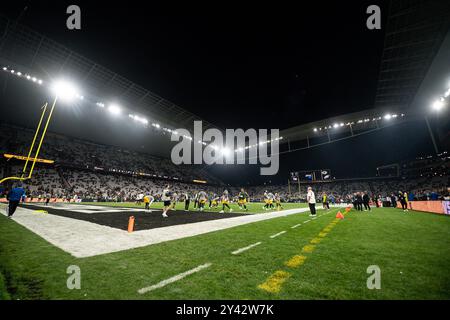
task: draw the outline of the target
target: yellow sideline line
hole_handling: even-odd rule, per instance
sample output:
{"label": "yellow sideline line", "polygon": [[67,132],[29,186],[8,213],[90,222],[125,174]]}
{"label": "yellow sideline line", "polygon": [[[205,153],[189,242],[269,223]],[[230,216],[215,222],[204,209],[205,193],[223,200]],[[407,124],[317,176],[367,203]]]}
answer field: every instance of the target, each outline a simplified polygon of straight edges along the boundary
{"label": "yellow sideline line", "polygon": [[[315,249],[316,245],[320,243],[328,234],[341,219],[335,218],[315,237],[310,240],[301,250],[302,254],[295,255],[285,262],[284,266],[291,269],[300,267],[304,264],[307,258],[306,254],[311,254]],[[291,273],[287,271],[283,270],[276,270],[272,275],[268,277],[266,281],[259,285],[258,284],[258,288],[269,293],[276,294],[280,292],[283,284],[285,283],[287,279],[291,277]]]}

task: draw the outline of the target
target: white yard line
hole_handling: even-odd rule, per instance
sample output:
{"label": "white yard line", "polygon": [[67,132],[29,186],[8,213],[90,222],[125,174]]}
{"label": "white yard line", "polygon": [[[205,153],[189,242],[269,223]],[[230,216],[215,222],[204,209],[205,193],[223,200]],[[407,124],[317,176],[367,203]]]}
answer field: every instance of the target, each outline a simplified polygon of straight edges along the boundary
{"label": "white yard line", "polygon": [[[246,215],[225,219],[219,219],[187,224],[137,231],[130,233],[126,231],[86,221],[50,214],[37,214],[32,210],[19,207],[14,215],[13,220],[41,237],[55,246],[78,258],[88,257],[131,249],[194,236],[216,231],[223,230],[247,224],[291,215],[309,211],[309,208],[300,208],[268,213]],[[0,213],[5,214],[5,205],[0,203]]]}
{"label": "white yard line", "polygon": [[311,221],[312,220],[308,220],[304,221],[304,223],[307,223]]}
{"label": "white yard line", "polygon": [[252,244],[246,247],[241,248],[236,250],[231,253],[234,255],[236,255],[248,250],[261,244],[263,242],[258,242],[253,244]]}
{"label": "white yard line", "polygon": [[286,231],[282,231],[278,233],[271,236],[270,237],[270,238],[274,238],[279,236],[285,233],[286,233]]}
{"label": "white yard line", "polygon": [[293,229],[298,227],[301,226],[301,222],[300,224],[295,225],[291,227]]}
{"label": "white yard line", "polygon": [[162,281],[154,285],[153,285],[139,289],[138,292],[139,294],[143,294],[156,289],[161,288],[167,285],[183,279],[184,278],[194,273],[198,272],[211,266],[211,263],[206,263],[195,268],[182,273]]}

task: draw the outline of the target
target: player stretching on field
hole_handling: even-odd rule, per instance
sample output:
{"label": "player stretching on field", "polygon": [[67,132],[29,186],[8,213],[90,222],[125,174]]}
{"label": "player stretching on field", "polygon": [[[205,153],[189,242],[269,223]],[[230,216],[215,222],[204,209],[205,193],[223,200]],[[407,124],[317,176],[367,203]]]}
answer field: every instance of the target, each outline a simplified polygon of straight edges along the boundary
{"label": "player stretching on field", "polygon": [[249,198],[249,196],[247,192],[242,188],[241,189],[238,198],[238,204],[240,208],[246,210],[244,211],[248,211],[246,204]]}
{"label": "player stretching on field", "polygon": [[152,212],[150,209],[151,204],[154,202],[154,197],[150,195],[146,195],[143,197],[143,201],[145,205],[145,210],[149,210],[147,211]]}
{"label": "player stretching on field", "polygon": [[264,205],[263,209],[266,210],[272,209],[274,208],[273,204],[274,196],[271,192],[265,191],[264,196],[265,205]]}
{"label": "player stretching on field", "polygon": [[277,211],[282,210],[283,210],[283,208],[281,204],[281,198],[278,193],[275,193],[274,197],[277,210]]}
{"label": "player stretching on field", "polygon": [[175,191],[172,195],[172,210],[176,210],[176,205],[178,201],[178,197],[179,198],[177,193]]}
{"label": "player stretching on field", "polygon": [[229,195],[227,190],[224,190],[222,197],[221,196],[222,210],[221,209],[220,213],[224,213],[225,207],[226,207],[230,210],[228,211],[231,212],[234,210],[230,208],[229,203]]}
{"label": "player stretching on field", "polygon": [[207,197],[208,199],[206,192],[202,191],[201,190],[198,194],[198,210],[203,212],[205,204],[207,201]]}
{"label": "player stretching on field", "polygon": [[211,208],[218,208],[219,200],[220,202],[220,197],[215,194],[214,193],[211,203]]}
{"label": "player stretching on field", "polygon": [[172,194],[170,190],[170,185],[167,185],[165,189],[163,191],[161,199],[163,202],[164,207],[162,216],[166,218],[167,216],[168,218],[167,213],[171,208],[171,198]]}
{"label": "player stretching on field", "polygon": [[264,193],[264,199],[265,205],[263,207],[264,210],[267,210],[269,206],[268,190],[267,192],[267,189]]}

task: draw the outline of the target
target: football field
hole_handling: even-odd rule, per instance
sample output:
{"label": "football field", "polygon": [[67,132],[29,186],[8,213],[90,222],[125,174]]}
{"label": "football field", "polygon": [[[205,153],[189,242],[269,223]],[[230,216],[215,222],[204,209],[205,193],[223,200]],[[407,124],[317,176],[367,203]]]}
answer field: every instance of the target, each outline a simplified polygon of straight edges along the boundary
{"label": "football field", "polygon": [[[300,205],[285,205],[286,212],[298,208],[304,212],[285,215],[281,212],[255,214],[262,212],[262,204],[253,204],[248,212],[257,217],[274,214],[280,216],[192,236],[110,253],[80,258],[62,250],[15,221],[0,215],[0,298],[5,299],[450,299],[450,274],[447,269],[450,264],[450,219],[446,216],[417,212],[407,212],[390,208],[373,209],[371,213],[351,211],[342,219],[336,219],[337,207],[328,211],[318,210],[318,217],[312,218]],[[71,274],[66,271],[75,265],[80,271],[80,289],[68,289],[67,282]],[[368,280],[373,274],[374,268],[379,270],[379,289],[368,289]],[[248,218],[237,210],[237,217],[214,219],[214,224]],[[158,228],[136,231],[133,235],[157,232]],[[182,225],[186,228],[212,221],[202,221]],[[134,204],[113,205],[133,209]],[[106,241],[99,233],[98,242]],[[49,211],[47,215],[60,217]],[[113,228],[125,235],[126,231]]]}

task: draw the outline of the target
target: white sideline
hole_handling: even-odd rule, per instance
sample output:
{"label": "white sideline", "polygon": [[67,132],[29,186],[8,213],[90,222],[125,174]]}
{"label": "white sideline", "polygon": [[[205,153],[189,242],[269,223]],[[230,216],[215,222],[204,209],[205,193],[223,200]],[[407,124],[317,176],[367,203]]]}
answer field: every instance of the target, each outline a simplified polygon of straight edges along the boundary
{"label": "white sideline", "polygon": [[143,294],[156,289],[161,288],[167,285],[180,280],[191,274],[198,272],[211,266],[211,263],[206,263],[195,268],[182,273],[162,281],[154,285],[147,287],[139,289],[138,292],[139,294]]}
{"label": "white sideline", "polygon": [[263,242],[258,242],[253,244],[252,244],[246,247],[241,248],[236,250],[231,253],[234,255],[236,255],[243,252],[248,250],[252,248],[261,244]]}
{"label": "white sideline", "polygon": [[[154,229],[137,231],[130,233],[126,231],[81,220],[49,214],[37,214],[32,210],[19,207],[14,215],[13,220],[48,241],[53,245],[78,258],[88,257],[131,249],[194,236],[252,223],[291,215],[305,212],[309,212],[309,208],[298,208],[275,212],[247,215],[225,219],[220,219],[187,224],[164,227]],[[5,214],[5,204],[0,204],[0,213]]]}
{"label": "white sideline", "polygon": [[279,236],[285,233],[286,233],[286,231],[282,231],[278,233],[271,236],[270,237],[270,238],[274,238]]}

